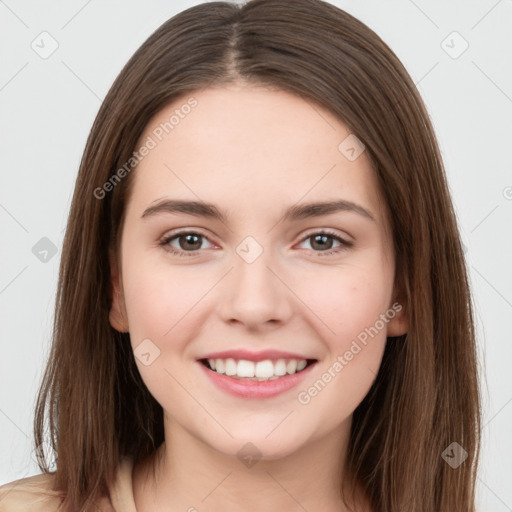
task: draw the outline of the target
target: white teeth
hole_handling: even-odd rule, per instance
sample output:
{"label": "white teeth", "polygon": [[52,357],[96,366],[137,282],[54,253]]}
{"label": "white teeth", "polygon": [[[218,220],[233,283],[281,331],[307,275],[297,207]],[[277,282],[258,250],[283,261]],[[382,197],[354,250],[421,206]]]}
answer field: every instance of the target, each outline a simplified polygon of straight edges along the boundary
{"label": "white teeth", "polygon": [[284,359],[278,359],[274,367],[274,369],[275,375],[280,376],[286,375],[287,370],[286,367],[286,363]]}
{"label": "white teeth", "polygon": [[239,360],[237,366],[236,370],[236,375],[240,377],[254,377],[255,375],[255,366],[254,362],[245,360]]}
{"label": "white teeth", "polygon": [[306,360],[302,360],[297,363],[297,371],[300,371],[304,369],[307,364],[307,362]]}
{"label": "white teeth", "polygon": [[275,375],[274,370],[274,365],[271,360],[263,360],[265,361],[260,361],[256,363],[255,368],[255,376],[259,378],[269,378]]}
{"label": "white teeth", "polygon": [[303,370],[306,366],[308,362],[304,359],[300,360],[294,359],[284,360],[286,359],[279,359],[275,361],[267,360],[256,362],[241,359],[237,361],[233,358],[221,359],[208,359],[210,368],[220,374],[225,374],[234,378],[242,378],[261,381],[268,380],[272,380],[288,374],[293,374]]}
{"label": "white teeth", "polygon": [[216,359],[216,363],[215,364],[216,368],[215,369],[217,373],[224,374],[225,372],[225,367],[224,360],[220,359]]}
{"label": "white teeth", "polygon": [[288,374],[292,374],[296,372],[297,368],[297,360],[293,359],[289,361],[286,367],[286,370]]}
{"label": "white teeth", "polygon": [[225,374],[229,376],[235,375],[237,372],[237,365],[234,359],[230,358],[225,360]]}

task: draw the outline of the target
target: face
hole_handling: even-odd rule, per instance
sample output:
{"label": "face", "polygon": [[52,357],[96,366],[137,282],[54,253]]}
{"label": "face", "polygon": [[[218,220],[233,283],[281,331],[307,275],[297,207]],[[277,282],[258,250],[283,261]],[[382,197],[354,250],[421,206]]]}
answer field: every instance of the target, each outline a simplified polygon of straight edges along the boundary
{"label": "face", "polygon": [[[166,412],[167,429],[180,428],[219,452],[234,455],[250,440],[266,459],[273,459],[294,453],[324,436],[343,431],[350,423],[353,411],[364,398],[377,374],[387,337],[407,332],[407,319],[394,290],[394,253],[386,209],[365,150],[356,158],[359,149],[346,126],[326,110],[285,92],[252,86],[230,85],[183,96],[157,114],[147,126],[139,145],[152,146],[137,166],[121,232],[120,254],[111,258],[114,297],[109,321],[117,330],[129,332],[137,366],[147,387]],[[282,351],[316,362],[295,375],[263,383],[260,389],[273,388],[269,393],[254,391],[258,383],[245,381],[245,395],[220,384],[234,377],[216,376],[199,361],[216,352],[245,350],[253,354],[267,350]],[[212,204],[223,216],[207,215],[197,209],[173,209],[168,201],[198,201]],[[330,211],[304,207],[308,204],[343,201],[344,207]],[[178,108],[180,114],[172,129],[161,130]],[[293,385],[274,390],[291,377]],[[189,98],[194,97],[193,108],[184,108]]]}

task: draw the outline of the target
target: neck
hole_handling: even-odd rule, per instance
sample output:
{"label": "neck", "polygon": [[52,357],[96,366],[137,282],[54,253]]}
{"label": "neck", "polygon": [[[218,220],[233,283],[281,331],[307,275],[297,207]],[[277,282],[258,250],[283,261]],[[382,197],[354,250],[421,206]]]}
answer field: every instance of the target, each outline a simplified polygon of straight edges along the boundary
{"label": "neck", "polygon": [[[227,454],[214,449],[166,417],[166,440],[155,453],[134,468],[133,477],[134,497],[138,512],[154,511],[165,512],[207,510],[211,512],[259,511],[263,509],[270,512],[316,510],[343,512],[369,510],[364,506],[360,487],[355,498],[350,495],[343,473],[343,469],[351,421],[342,424],[339,429],[309,443],[292,453],[270,459],[254,456],[255,448],[240,442],[241,452],[237,455]],[[342,487],[345,492],[345,502],[342,497]]]}

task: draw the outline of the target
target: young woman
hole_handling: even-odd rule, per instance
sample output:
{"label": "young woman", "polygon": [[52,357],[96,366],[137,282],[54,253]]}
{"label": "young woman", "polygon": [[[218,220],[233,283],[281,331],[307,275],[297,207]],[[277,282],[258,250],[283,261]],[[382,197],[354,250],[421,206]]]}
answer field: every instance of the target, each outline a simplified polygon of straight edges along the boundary
{"label": "young woman", "polygon": [[408,73],[387,45],[369,28],[342,10],[319,0],[253,0],[242,6],[214,1],[188,9],[167,21],[146,41],[125,66],[106,97],[93,125],[79,171],[62,253],[52,350],[36,407],[35,446],[44,444],[44,420],[48,414],[56,471],[43,461],[41,474],[0,487],[0,510],[95,511],[282,511],[424,512],[473,511],[480,431],[480,407],[471,296],[457,225],[436,138],[424,105]]}

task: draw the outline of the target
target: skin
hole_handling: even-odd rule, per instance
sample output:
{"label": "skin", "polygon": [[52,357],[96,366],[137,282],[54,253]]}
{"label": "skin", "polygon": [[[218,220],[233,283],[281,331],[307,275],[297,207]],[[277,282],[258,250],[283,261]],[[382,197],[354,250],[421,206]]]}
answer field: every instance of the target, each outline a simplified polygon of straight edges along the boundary
{"label": "skin", "polygon": [[[351,162],[337,148],[351,131],[330,112],[287,92],[239,83],[195,92],[198,105],[138,164],[121,234],[120,254],[111,253],[113,301],[109,321],[118,331],[129,332],[133,349],[148,338],[161,352],[149,366],[135,359],[147,388],[164,409],[165,441],[155,455],[134,467],[134,495],[138,511],[261,511],[346,510],[339,493],[353,412],[368,392],[380,365],[387,337],[407,333],[408,321],[404,308],[306,405],[298,402],[297,394],[313,385],[367,326],[371,326],[400,298],[394,286],[395,257],[386,209],[375,176],[365,152]],[[243,399],[226,394],[207,379],[196,359],[210,352],[234,348],[287,350],[320,360],[301,386],[271,399]],[[369,209],[376,221],[350,211],[290,222],[281,221],[285,208],[300,203],[343,198]],[[228,222],[183,214],[162,213],[143,219],[144,210],[165,197],[213,202],[229,213]],[[195,252],[194,256],[179,257],[168,252],[159,241],[179,230],[190,230],[205,236],[188,243],[183,235],[168,243],[177,250]],[[263,253],[250,265],[236,253],[237,246],[250,235],[263,247]],[[329,237],[325,249],[339,251],[324,257],[313,235],[326,228],[354,245],[345,248]],[[141,142],[187,100],[187,94],[159,112],[148,125]],[[263,455],[251,468],[242,463],[236,454],[250,440]],[[352,503],[356,510],[370,510],[363,496],[358,494]],[[150,470],[155,466],[157,477],[154,482]]]}

